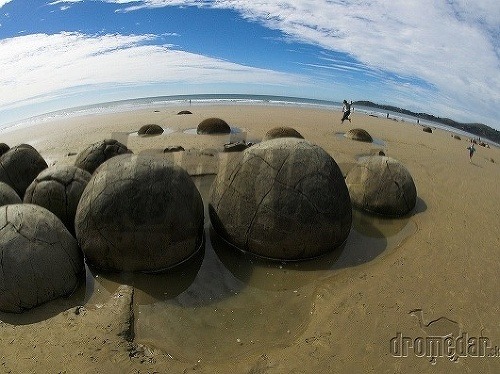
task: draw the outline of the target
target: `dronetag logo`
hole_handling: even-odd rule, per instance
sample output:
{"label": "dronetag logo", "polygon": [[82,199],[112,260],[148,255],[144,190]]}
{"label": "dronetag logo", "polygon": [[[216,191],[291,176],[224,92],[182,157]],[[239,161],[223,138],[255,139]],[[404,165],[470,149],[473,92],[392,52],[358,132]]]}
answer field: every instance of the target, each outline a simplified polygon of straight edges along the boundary
{"label": "dronetag logo", "polygon": [[437,357],[446,357],[452,361],[456,361],[461,357],[483,357],[500,358],[500,347],[492,345],[489,338],[484,336],[475,337],[463,332],[459,337],[447,336],[434,336],[418,337],[414,338],[405,336],[399,331],[390,341],[390,352],[393,357],[408,357],[411,353],[417,357],[428,357],[433,363]]}

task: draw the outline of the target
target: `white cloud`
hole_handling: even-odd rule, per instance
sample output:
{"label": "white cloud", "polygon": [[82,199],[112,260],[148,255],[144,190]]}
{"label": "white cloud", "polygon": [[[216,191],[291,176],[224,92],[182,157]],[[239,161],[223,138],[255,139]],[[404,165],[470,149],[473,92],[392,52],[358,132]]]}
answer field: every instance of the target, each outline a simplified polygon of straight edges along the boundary
{"label": "white cloud", "polygon": [[12,1],[13,0],[0,0],[0,8],[1,8],[6,4]]}
{"label": "white cloud", "polygon": [[300,78],[267,70],[249,67],[173,49],[166,45],[152,45],[156,38],[154,35],[134,35],[126,36],[115,34],[92,36],[76,33],[63,32],[55,35],[35,34],[0,40],[0,109],[6,109],[25,104],[27,100],[49,99],[55,93],[84,86],[141,84],[176,83],[243,83],[250,82],[258,84],[285,85],[300,84]]}
{"label": "white cloud", "polygon": [[481,115],[487,114],[496,118],[493,111],[500,106],[500,75],[499,71],[500,39],[500,0],[478,0],[474,1],[460,0],[444,2],[432,0],[409,1],[405,0],[376,0],[372,1],[358,0],[219,0],[215,1],[201,0],[105,0],[106,2],[127,5],[121,11],[182,5],[236,10],[246,19],[259,22],[269,28],[280,30],[290,38],[302,42],[316,45],[329,50],[347,53],[371,69],[388,71],[405,77],[415,77],[433,86],[443,98],[455,98],[449,103],[465,116],[470,110]]}

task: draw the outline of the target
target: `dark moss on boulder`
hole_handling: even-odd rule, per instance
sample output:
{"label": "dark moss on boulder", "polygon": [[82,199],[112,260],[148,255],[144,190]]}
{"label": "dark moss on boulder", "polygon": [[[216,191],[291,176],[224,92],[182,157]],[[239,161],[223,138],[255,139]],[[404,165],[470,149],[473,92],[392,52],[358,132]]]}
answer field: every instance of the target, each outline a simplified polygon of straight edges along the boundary
{"label": "dark moss on boulder", "polygon": [[203,241],[204,209],[200,194],[191,178],[185,170],[175,166],[162,155],[120,155],[109,160],[98,169],[89,182],[80,200],[75,219],[76,236],[89,264],[105,270],[154,272],[164,270],[185,260],[195,253]]}
{"label": "dark moss on boulder", "polygon": [[0,143],[0,156],[1,156],[9,150],[11,148],[5,143]]}
{"label": "dark moss on boulder", "polygon": [[54,299],[70,294],[77,288],[85,273],[83,258],[76,241],[63,224],[53,213],[37,205],[25,204],[17,204],[0,207],[0,274],[0,310],[7,312],[14,312],[18,313]]}
{"label": "dark moss on boulder", "polygon": [[21,144],[12,148],[0,157],[0,181],[6,183],[12,187],[20,197],[24,196],[26,189],[39,173],[48,166],[43,158],[36,149],[29,145],[25,144]]}
{"label": "dark moss on boulder", "polygon": [[163,133],[164,129],[160,126],[156,124],[149,124],[142,126],[138,131],[138,135],[144,136],[151,135],[159,135]]}
{"label": "dark moss on boulder", "polygon": [[91,176],[87,171],[78,168],[74,166],[53,166],[41,172],[30,185],[27,189],[23,199],[24,203],[29,203],[38,205],[47,209],[56,215],[64,224],[69,231],[74,234],[74,220],[78,204],[81,196]]}
{"label": "dark moss on boulder", "polygon": [[218,234],[237,247],[261,256],[283,260],[295,260],[315,257],[326,253],[341,245],[346,239],[350,231],[352,219],[351,204],[348,191],[341,171],[333,158],[321,148],[302,139],[290,138],[281,138],[260,143],[247,149],[225,170],[220,170],[212,186],[209,209],[211,223]]}
{"label": "dark moss on boulder", "polygon": [[230,126],[223,120],[219,118],[207,118],[200,123],[197,128],[197,134],[230,134],[231,130]]}
{"label": "dark moss on boulder", "polygon": [[388,216],[402,216],[407,214],[415,207],[417,196],[416,188],[412,177],[409,171],[398,161],[389,157],[381,156],[372,156],[361,159],[347,174],[346,181],[353,206],[368,212]]}
{"label": "dark moss on boulder", "polygon": [[105,139],[105,140],[92,144],[78,154],[75,161],[75,166],[92,174],[99,166],[107,160],[118,155],[123,154],[132,153],[125,145],[113,139]]}
{"label": "dark moss on boulder", "polygon": [[346,137],[353,140],[365,142],[372,142],[373,140],[372,136],[365,130],[364,129],[356,128],[357,129],[352,129],[348,131],[345,135],[345,137]]}
{"label": "dark moss on boulder", "polygon": [[263,139],[264,141],[279,138],[284,138],[289,137],[303,139],[303,136],[296,130],[290,127],[282,126],[284,127],[276,127],[269,130],[265,135]]}
{"label": "dark moss on boulder", "polygon": [[22,203],[21,199],[12,187],[11,187],[7,184],[3,182],[0,182],[0,206],[11,204],[15,204]]}

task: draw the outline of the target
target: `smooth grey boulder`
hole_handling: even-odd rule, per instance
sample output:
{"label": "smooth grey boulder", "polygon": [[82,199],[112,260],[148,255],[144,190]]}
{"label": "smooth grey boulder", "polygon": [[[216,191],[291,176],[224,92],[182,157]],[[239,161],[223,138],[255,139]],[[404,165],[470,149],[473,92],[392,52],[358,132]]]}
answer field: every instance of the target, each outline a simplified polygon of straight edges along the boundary
{"label": "smooth grey boulder", "polygon": [[0,206],[11,204],[15,204],[22,203],[22,201],[13,188],[11,187],[7,184],[3,182],[0,182]]}
{"label": "smooth grey boulder", "polygon": [[269,130],[265,135],[263,139],[263,141],[279,138],[281,138],[290,137],[303,139],[303,136],[296,130],[290,127],[282,126],[284,127],[276,127]]}
{"label": "smooth grey boulder", "polygon": [[417,193],[414,181],[410,173],[403,164],[396,160],[385,156],[372,156],[361,159],[347,174],[346,181],[353,206],[369,212],[387,216],[402,216],[408,213],[415,207],[416,203]]}
{"label": "smooth grey boulder", "polygon": [[105,139],[105,140],[92,144],[78,154],[74,165],[79,168],[87,171],[91,174],[103,163],[107,160],[118,155],[123,154],[132,153],[125,145],[113,139]]}
{"label": "smooth grey boulder", "polygon": [[75,219],[76,236],[89,264],[104,270],[156,272],[171,267],[185,260],[195,253],[203,241],[204,210],[201,196],[191,178],[185,170],[174,165],[162,155],[142,154],[140,155],[120,155],[109,160],[102,165],[91,178],[80,200]]}
{"label": "smooth grey boulder", "polygon": [[10,149],[0,157],[0,181],[6,183],[12,187],[20,197],[24,196],[25,190],[41,171],[45,169],[48,165],[38,151],[30,145],[26,144],[21,144]]}
{"label": "smooth grey boulder", "polygon": [[232,164],[220,169],[213,184],[210,197],[209,210],[211,222],[216,232],[236,247],[264,257],[285,260],[294,260],[312,258],[328,252],[341,245],[349,235],[352,219],[352,210],[348,191],[340,169],[332,157],[321,148],[302,139],[290,138],[281,138],[263,142],[245,150]]}
{"label": "smooth grey boulder", "polygon": [[219,118],[208,118],[199,123],[197,130],[197,134],[230,134],[231,130],[230,126],[223,120]]}
{"label": "smooth grey boulder", "polygon": [[74,220],[78,204],[81,196],[91,176],[87,171],[71,166],[55,166],[47,168],[40,173],[30,185],[27,189],[23,199],[24,203],[29,203],[38,205],[47,209],[56,215],[64,224],[71,233],[74,233]]}
{"label": "smooth grey boulder", "polygon": [[29,204],[14,204],[0,207],[0,274],[0,310],[7,312],[14,312],[18,313],[46,302],[72,293],[77,287],[85,272],[83,257],[75,239],[68,231],[59,219],[54,214],[42,207]]}
{"label": "smooth grey boulder", "polygon": [[356,128],[358,129],[352,129],[347,132],[344,136],[347,138],[358,141],[367,142],[372,142],[373,140],[372,136],[366,131],[367,130]]}

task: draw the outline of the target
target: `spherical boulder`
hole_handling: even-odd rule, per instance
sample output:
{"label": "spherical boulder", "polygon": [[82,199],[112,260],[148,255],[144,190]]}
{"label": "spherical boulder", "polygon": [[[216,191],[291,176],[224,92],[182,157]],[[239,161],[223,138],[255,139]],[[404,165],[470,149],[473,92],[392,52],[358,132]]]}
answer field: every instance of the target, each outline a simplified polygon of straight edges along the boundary
{"label": "spherical boulder", "polygon": [[374,140],[371,136],[366,130],[362,129],[351,129],[345,134],[345,138],[346,137],[353,140],[365,142],[371,142]]}
{"label": "spherical boulder", "polygon": [[265,135],[263,139],[263,141],[279,138],[281,138],[290,137],[303,139],[303,136],[296,130],[290,127],[282,126],[284,127],[276,127],[269,130]]}
{"label": "spherical boulder", "polygon": [[7,184],[2,182],[0,182],[0,206],[11,204],[15,204],[22,203],[22,202],[20,198],[17,194],[14,189]]}
{"label": "spherical boulder", "polygon": [[43,157],[39,154],[37,150],[30,145],[26,144],[22,144],[12,148],[0,157],[0,181],[6,183],[12,187],[20,197],[24,196],[25,190],[38,174],[48,166]]}
{"label": "spherical boulder", "polygon": [[324,254],[341,245],[346,239],[350,231],[352,219],[352,210],[348,191],[341,171],[334,159],[321,148],[302,139],[290,138],[281,138],[263,142],[245,150],[229,167],[220,170],[212,186],[209,207],[210,220],[215,231],[234,246],[261,256],[283,260],[295,260],[311,258]]}
{"label": "spherical boulder", "polygon": [[68,166],[54,166],[46,169],[41,172],[30,185],[27,189],[23,199],[24,203],[29,203],[38,205],[47,209],[56,215],[64,224],[71,233],[74,233],[74,220],[78,204],[81,196],[92,175],[86,171],[70,165]]}
{"label": "spherical boulder", "polygon": [[195,253],[203,241],[204,209],[201,196],[191,178],[185,170],[175,166],[162,155],[120,155],[109,160],[102,165],[91,178],[80,200],[75,217],[75,226],[76,236],[89,264],[104,270],[156,272],[171,267],[185,260]]}
{"label": "spherical boulder", "polygon": [[132,153],[125,145],[113,139],[105,139],[105,140],[92,144],[78,154],[74,165],[79,168],[87,171],[92,174],[103,162],[115,156],[122,154]]}
{"label": "spherical boulder", "polygon": [[138,131],[138,135],[144,136],[151,135],[159,135],[163,133],[164,131],[162,127],[156,124],[149,124],[142,126]]}
{"label": "spherical boulder", "polygon": [[197,134],[227,134],[231,132],[230,126],[223,120],[219,118],[207,118],[200,123],[197,128]]}
{"label": "spherical boulder", "polygon": [[7,312],[21,312],[46,302],[72,293],[78,286],[85,273],[83,258],[76,241],[58,218],[54,214],[42,207],[29,204],[14,204],[0,207],[0,256],[2,260],[0,264],[0,310]]}
{"label": "spherical boulder", "polygon": [[372,213],[388,216],[403,216],[410,212],[416,205],[417,191],[412,176],[405,166],[398,161],[389,157],[383,156],[372,156],[361,159],[347,174],[346,181],[353,206]]}

